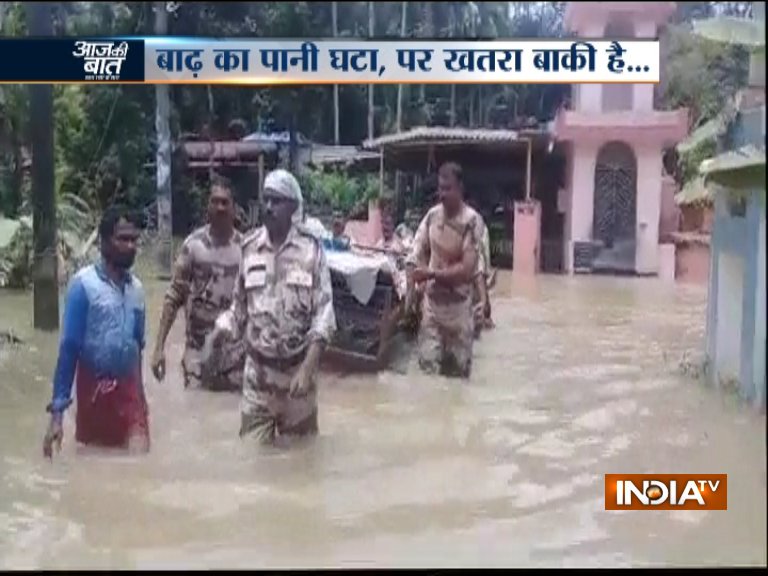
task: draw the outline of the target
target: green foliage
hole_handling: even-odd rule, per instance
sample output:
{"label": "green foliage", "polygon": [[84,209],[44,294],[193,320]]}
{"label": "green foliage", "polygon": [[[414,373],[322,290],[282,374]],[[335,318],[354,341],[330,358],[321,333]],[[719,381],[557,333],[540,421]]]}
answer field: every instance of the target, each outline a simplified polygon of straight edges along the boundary
{"label": "green foliage", "polygon": [[698,37],[692,33],[689,24],[669,28],[669,51],[666,74],[668,81],[664,97],[664,105],[668,108],[685,107],[689,109],[693,126],[696,127],[715,117],[740,88],[746,85],[748,70],[748,63],[745,50],[738,46],[727,46]]}
{"label": "green foliage", "polygon": [[302,175],[301,180],[302,189],[309,206],[310,212],[326,213],[330,211],[340,211],[347,215],[362,209],[370,201],[379,197],[379,182],[377,177],[370,175],[349,175],[340,171],[333,171],[325,172],[318,170],[314,170]]}
{"label": "green foliage", "polygon": [[[96,257],[95,247],[85,245],[97,225],[96,213],[86,201],[76,195],[64,193],[60,197],[57,204],[59,275],[60,283],[66,283],[68,279],[76,270]],[[16,220],[0,219],[0,286],[15,288],[26,288],[32,280],[33,258],[33,223],[28,201],[20,209],[26,215]]]}

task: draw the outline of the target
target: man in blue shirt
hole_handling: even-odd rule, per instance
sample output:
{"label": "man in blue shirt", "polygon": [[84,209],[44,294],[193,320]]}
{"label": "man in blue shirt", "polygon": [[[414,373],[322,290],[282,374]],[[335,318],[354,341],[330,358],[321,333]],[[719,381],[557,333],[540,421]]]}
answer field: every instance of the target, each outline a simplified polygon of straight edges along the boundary
{"label": "man in blue shirt", "polygon": [[106,211],[100,223],[101,261],[80,270],[70,283],[66,299],[59,355],[53,381],[53,398],[47,409],[52,414],[43,445],[45,457],[52,457],[54,447],[60,449],[63,436],[63,413],[70,404],[73,380],[77,387],[76,441],[82,444],[136,449],[146,452],[149,448],[148,410],[143,387],[142,368],[142,353],[145,342],[145,298],[141,283],[130,271],[135,259],[139,234],[138,221],[125,208],[113,206]]}

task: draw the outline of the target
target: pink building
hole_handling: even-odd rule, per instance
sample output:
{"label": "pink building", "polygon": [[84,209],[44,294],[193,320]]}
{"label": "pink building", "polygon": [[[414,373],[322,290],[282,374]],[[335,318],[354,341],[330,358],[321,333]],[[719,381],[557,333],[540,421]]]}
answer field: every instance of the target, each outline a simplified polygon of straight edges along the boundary
{"label": "pink building", "polygon": [[[619,272],[656,275],[660,270],[660,257],[669,257],[660,247],[660,226],[662,206],[663,173],[662,152],[686,136],[688,125],[687,110],[661,111],[654,109],[654,84],[584,84],[573,86],[570,107],[560,111],[554,122],[555,137],[566,146],[567,165],[563,201],[565,210],[564,267],[570,273],[583,267],[596,271]],[[661,29],[676,9],[673,2],[570,2],[566,8],[565,25],[580,38],[657,38]]]}

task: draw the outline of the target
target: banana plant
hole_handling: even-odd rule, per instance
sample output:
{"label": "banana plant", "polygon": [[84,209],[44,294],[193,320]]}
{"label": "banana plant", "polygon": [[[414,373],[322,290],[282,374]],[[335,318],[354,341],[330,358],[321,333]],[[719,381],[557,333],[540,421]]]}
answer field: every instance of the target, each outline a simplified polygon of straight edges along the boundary
{"label": "banana plant", "polygon": [[[763,90],[761,112],[763,127],[765,123],[764,93],[765,89],[765,5],[761,2],[753,2],[753,20],[728,17],[718,17],[694,22],[694,33],[712,41],[740,45],[750,52],[750,66],[749,89],[753,91]],[[699,166],[700,179],[692,183],[690,187],[724,187],[734,191],[748,191],[765,181],[765,140],[764,132],[762,142],[752,142],[731,150],[726,150],[711,158],[704,159]],[[717,116],[694,131],[677,149],[681,154],[689,154],[708,142],[721,141],[736,123],[742,120],[747,107],[755,107],[746,103],[752,100],[742,93],[726,105]],[[680,193],[692,194],[690,189]],[[710,189],[705,194],[712,194]]]}

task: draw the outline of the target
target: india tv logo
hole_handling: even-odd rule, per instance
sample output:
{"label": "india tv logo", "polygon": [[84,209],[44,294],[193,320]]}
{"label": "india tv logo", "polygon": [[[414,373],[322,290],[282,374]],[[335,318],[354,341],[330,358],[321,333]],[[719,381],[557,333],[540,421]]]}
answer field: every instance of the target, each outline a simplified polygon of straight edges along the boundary
{"label": "india tv logo", "polygon": [[118,43],[110,41],[100,41],[96,42],[84,41],[76,41],[75,46],[76,50],[72,52],[73,56],[83,59],[84,79],[92,81],[115,81],[120,79],[121,67],[127,56],[129,47],[127,42]]}
{"label": "india tv logo", "polygon": [[648,474],[605,474],[605,510],[727,510],[727,474],[679,474],[675,475],[665,474],[658,475]]}

